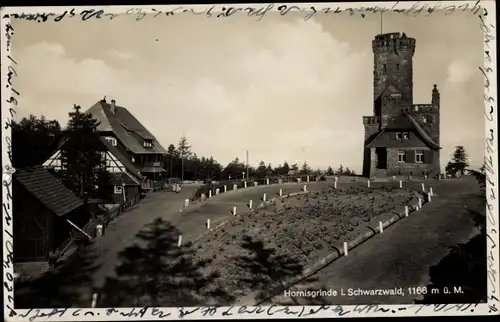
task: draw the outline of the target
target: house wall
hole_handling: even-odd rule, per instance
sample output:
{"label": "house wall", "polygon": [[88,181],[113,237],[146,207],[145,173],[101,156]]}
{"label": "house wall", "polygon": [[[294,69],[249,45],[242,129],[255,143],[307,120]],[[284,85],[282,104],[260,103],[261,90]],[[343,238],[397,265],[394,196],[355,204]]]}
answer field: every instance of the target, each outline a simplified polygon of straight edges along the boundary
{"label": "house wall", "polygon": [[[439,173],[439,166],[436,168],[436,155],[438,155],[438,151],[432,150],[428,148],[423,148],[419,147],[415,148],[404,148],[392,147],[387,149],[388,166],[387,173],[388,176],[399,175],[423,176],[425,173],[429,176],[433,176]],[[417,163],[415,160],[415,150],[420,150],[424,151],[424,163]],[[405,151],[407,160],[404,162],[399,162],[398,157],[398,151]]]}
{"label": "house wall", "polygon": [[[375,176],[377,160],[376,159],[375,148],[379,147],[383,147],[387,148],[387,170],[383,172],[388,176],[399,175],[409,175],[420,176],[424,173],[433,176],[439,173],[439,152],[429,149],[417,132],[413,131],[409,132],[408,139],[397,139],[397,132],[403,131],[386,131],[373,144],[370,150],[369,157],[364,156],[364,176]],[[420,150],[424,151],[424,163],[415,163],[415,151]],[[406,151],[407,159],[404,163],[398,161],[398,151]]]}
{"label": "house wall", "polygon": [[364,149],[363,158],[363,164],[362,175],[366,177],[370,177],[370,168],[372,163],[371,162],[371,149],[367,148]]}
{"label": "house wall", "polygon": [[129,152],[127,150],[117,137],[113,132],[104,132],[103,131],[102,136],[108,137],[106,136],[111,136],[117,139],[117,146],[114,147],[123,155],[128,156],[128,157],[131,162],[132,158],[132,154]]}
{"label": "house wall", "polygon": [[[133,199],[139,195],[140,191],[140,186],[138,185],[133,185],[135,186],[129,185],[131,186],[125,186],[125,194],[127,199],[126,200],[129,201]],[[123,204],[125,201],[124,196],[123,198],[123,193],[117,194],[113,193],[112,202],[115,204]]]}
{"label": "house wall", "polygon": [[51,236],[53,228],[53,215],[43,204],[26,191],[24,187],[14,181],[13,184],[13,232],[14,240],[13,245],[14,249],[14,262],[28,262],[47,261],[50,249],[54,247]]}

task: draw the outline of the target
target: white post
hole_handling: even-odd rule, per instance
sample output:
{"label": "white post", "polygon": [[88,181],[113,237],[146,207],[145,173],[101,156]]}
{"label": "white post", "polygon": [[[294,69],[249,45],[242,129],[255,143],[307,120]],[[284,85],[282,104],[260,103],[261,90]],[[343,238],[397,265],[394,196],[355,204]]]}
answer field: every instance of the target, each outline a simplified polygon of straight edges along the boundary
{"label": "white post", "polygon": [[431,202],[431,197],[432,199],[431,194],[429,191],[427,194],[428,198],[428,202]]}
{"label": "white post", "polygon": [[99,224],[97,225],[96,226],[96,232],[97,236],[102,236],[103,234],[103,225]]}
{"label": "white post", "polygon": [[337,189],[337,181],[335,181],[334,184],[334,189]]}
{"label": "white post", "polygon": [[370,179],[368,179],[367,182],[367,187],[370,188]]}
{"label": "white post", "polygon": [[218,188],[216,188],[215,195],[218,195],[220,193],[220,189]]}
{"label": "white post", "polygon": [[206,196],[203,192],[201,195],[201,200],[204,201],[205,201],[206,197]]}
{"label": "white post", "polygon": [[185,199],[184,204],[184,208],[187,208],[189,205],[189,199]]}
{"label": "white post", "polygon": [[182,235],[179,235],[178,240],[177,246],[180,247],[181,247],[182,243]]}
{"label": "white post", "polygon": [[427,180],[428,176],[426,175],[424,175],[424,180]]}
{"label": "white post", "polygon": [[266,195],[264,192],[263,196],[263,200],[265,203],[266,199]]}
{"label": "white post", "polygon": [[347,242],[344,242],[343,246],[344,244],[344,255],[347,256],[348,256],[348,247]]}
{"label": "white post", "polygon": [[409,213],[409,209],[407,205],[405,207],[405,216],[408,217]]}
{"label": "white post", "polygon": [[418,198],[418,205],[419,209],[422,208],[422,199],[420,198]]}
{"label": "white post", "polygon": [[92,302],[91,307],[94,308],[96,307],[97,303],[97,299],[98,295],[97,293],[93,293],[92,298]]}
{"label": "white post", "polygon": [[379,229],[381,234],[383,234],[383,225],[382,221],[379,221]]}
{"label": "white post", "polygon": [[244,181],[244,188],[247,188],[247,181]]}
{"label": "white post", "polygon": [[210,219],[207,219],[207,224],[206,222],[207,228],[208,229],[210,229]]}
{"label": "white post", "polygon": [[127,202],[126,194],[125,183],[123,183],[122,186],[122,191],[124,202]]}
{"label": "white post", "polygon": [[304,185],[303,190],[305,193],[307,190],[307,185]]}
{"label": "white post", "polygon": [[224,192],[227,192],[227,185],[224,185]]}
{"label": "white post", "polygon": [[236,206],[233,206],[233,215],[236,216]]}
{"label": "white post", "polygon": [[237,184],[233,184],[233,190],[237,190]]}
{"label": "white post", "polygon": [[281,188],[279,191],[279,196],[282,197],[283,195],[283,191]]}
{"label": "white post", "polygon": [[209,190],[209,198],[213,197],[212,196],[212,192],[213,191]]}
{"label": "white post", "polygon": [[255,181],[254,183],[254,187],[257,187],[258,186],[258,182]]}
{"label": "white post", "polygon": [[429,188],[430,192],[430,195],[433,196],[433,188],[431,187]]}
{"label": "white post", "polygon": [[403,183],[401,179],[399,182],[399,188],[401,189],[403,187]]}
{"label": "white post", "polygon": [[336,182],[338,181],[338,177],[336,175],[334,178],[335,183]]}
{"label": "white post", "polygon": [[270,182],[268,177],[267,179],[266,177],[266,184],[269,185],[269,181]]}
{"label": "white post", "polygon": [[392,176],[392,179],[395,180],[396,178],[396,176]]}
{"label": "white post", "polygon": [[249,203],[249,209],[252,209],[253,204],[253,200],[250,200]]}
{"label": "white post", "polygon": [[306,178],[307,182],[310,182],[310,177],[308,174]]}
{"label": "white post", "polygon": [[425,192],[425,187],[424,183],[421,183],[422,191],[423,192]]}

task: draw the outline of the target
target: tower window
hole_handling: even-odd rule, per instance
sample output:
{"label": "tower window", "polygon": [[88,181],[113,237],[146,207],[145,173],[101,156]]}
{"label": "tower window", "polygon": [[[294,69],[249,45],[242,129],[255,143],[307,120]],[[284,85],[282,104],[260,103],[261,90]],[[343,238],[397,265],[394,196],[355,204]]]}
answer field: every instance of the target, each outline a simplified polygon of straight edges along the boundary
{"label": "tower window", "polygon": [[400,70],[400,65],[398,64],[396,64],[396,68],[399,73]]}
{"label": "tower window", "polygon": [[387,72],[387,66],[385,63],[383,66],[383,71],[386,72]]}

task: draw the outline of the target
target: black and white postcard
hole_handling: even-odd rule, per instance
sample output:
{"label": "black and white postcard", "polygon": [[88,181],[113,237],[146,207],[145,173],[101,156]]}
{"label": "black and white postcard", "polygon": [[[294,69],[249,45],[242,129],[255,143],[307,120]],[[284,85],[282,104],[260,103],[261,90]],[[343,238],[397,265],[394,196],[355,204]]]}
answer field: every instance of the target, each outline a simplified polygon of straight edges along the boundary
{"label": "black and white postcard", "polygon": [[495,315],[500,308],[499,261],[497,85],[495,1],[281,3],[75,7],[2,7],[1,21],[2,149],[4,317],[6,321],[78,321],[276,318]]}

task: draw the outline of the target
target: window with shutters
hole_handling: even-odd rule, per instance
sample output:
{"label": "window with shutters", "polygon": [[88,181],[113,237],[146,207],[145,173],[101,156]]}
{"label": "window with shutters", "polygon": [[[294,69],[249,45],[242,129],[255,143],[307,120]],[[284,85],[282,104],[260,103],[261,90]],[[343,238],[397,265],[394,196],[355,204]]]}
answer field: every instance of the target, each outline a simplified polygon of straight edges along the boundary
{"label": "window with shutters", "polygon": [[421,150],[416,150],[415,153],[415,162],[418,163],[423,163],[424,161],[424,152]]}
{"label": "window with shutters", "polygon": [[403,163],[407,162],[406,161],[406,155],[405,151],[398,151],[398,162]]}

